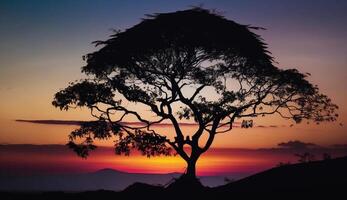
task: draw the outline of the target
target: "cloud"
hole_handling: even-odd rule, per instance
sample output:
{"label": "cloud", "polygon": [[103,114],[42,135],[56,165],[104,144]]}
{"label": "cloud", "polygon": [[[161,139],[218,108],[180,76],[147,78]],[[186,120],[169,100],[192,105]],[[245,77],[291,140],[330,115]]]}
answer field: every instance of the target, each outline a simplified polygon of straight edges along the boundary
{"label": "cloud", "polygon": [[5,91],[10,91],[14,89],[15,88],[8,86],[10,87],[0,87],[0,91],[4,90]]}
{"label": "cloud", "polygon": [[276,125],[266,125],[268,126],[264,125],[258,125],[254,127],[259,128],[273,128],[286,127],[283,125],[280,126]]}
{"label": "cloud", "polygon": [[[58,125],[71,125],[78,126],[88,121],[70,120],[29,120],[17,119],[16,122],[32,123],[39,124]],[[140,122],[121,122],[122,124],[127,125],[140,126],[145,124],[141,122]],[[197,124],[195,123],[178,123],[182,126],[197,126]],[[170,123],[162,123],[158,124],[154,124],[153,126],[172,126],[172,124]]]}
{"label": "cloud", "polygon": [[82,121],[66,120],[28,120],[18,119],[14,121],[18,122],[31,123],[41,124],[58,125],[80,125],[86,121]]}
{"label": "cloud", "polygon": [[[68,125],[79,126],[84,123],[89,121],[71,120],[31,120],[21,119],[17,119],[16,122],[31,123],[39,124],[56,125]],[[145,124],[141,122],[122,122],[122,124],[127,125],[137,126],[141,126]],[[254,126],[254,128],[277,128],[280,126],[275,125],[256,125],[258,126]],[[152,126],[159,127],[170,127],[174,126],[170,123],[161,123],[159,124],[155,124]],[[198,126],[198,124],[196,123],[188,123],[182,122],[181,121],[180,126]],[[234,122],[233,124],[233,128],[241,128],[240,124],[242,123],[240,122]],[[283,126],[283,125],[281,126],[282,128]]]}
{"label": "cloud", "polygon": [[300,149],[306,149],[312,147],[317,147],[319,146],[313,143],[308,143],[302,142],[298,140],[294,140],[294,141],[283,142],[278,144],[279,147],[283,148]]}
{"label": "cloud", "polygon": [[268,127],[263,125],[259,125],[255,127],[262,128],[266,128]]}

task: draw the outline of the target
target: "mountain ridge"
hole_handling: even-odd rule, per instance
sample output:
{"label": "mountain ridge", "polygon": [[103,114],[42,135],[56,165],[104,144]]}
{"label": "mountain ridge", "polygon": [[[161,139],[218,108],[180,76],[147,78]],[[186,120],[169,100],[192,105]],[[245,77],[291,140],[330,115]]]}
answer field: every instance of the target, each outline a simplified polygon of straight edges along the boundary
{"label": "mountain ridge", "polygon": [[[182,175],[181,173],[176,172],[161,174],[131,173],[113,169],[111,168],[106,168],[91,172],[58,174],[49,175],[43,174],[21,176],[23,175],[0,175],[0,191],[34,191],[38,192],[53,191],[72,191],[76,192],[80,191],[101,190],[121,191],[130,185],[136,182],[141,182],[154,185],[164,185]],[[202,176],[200,178],[202,182],[211,187],[224,184],[224,177],[220,176]]]}

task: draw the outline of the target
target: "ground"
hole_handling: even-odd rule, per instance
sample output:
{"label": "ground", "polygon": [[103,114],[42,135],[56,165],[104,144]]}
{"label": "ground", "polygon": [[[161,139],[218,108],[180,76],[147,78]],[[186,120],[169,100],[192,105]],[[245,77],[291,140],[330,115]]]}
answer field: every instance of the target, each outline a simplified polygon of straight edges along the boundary
{"label": "ground", "polygon": [[164,188],[141,183],[136,183],[130,186],[123,191],[119,192],[107,191],[93,191],[77,193],[52,192],[38,193],[3,192],[0,197],[2,200],[13,199],[50,199],[58,199],[62,200],[69,199],[81,199],[86,200],[91,199],[95,200],[104,199],[172,199],[180,200],[187,199],[234,199],[255,198],[278,199],[301,198],[321,198],[336,199],[344,194],[347,183],[347,157],[297,164],[287,165],[274,168],[238,181],[214,188],[200,187],[197,186],[192,188],[184,183],[180,183],[174,187]]}

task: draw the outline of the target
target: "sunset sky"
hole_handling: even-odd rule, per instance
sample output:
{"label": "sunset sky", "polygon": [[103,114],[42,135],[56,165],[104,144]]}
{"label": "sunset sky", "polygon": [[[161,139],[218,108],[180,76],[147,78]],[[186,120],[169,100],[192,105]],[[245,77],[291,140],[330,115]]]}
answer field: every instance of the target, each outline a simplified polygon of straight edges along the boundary
{"label": "sunset sky", "polygon": [[[200,164],[202,168],[201,174],[210,174],[214,171],[212,163],[228,163],[225,168],[244,169],[236,164],[251,162],[255,158],[249,155],[242,157],[243,153],[228,154],[226,149],[234,148],[252,149],[277,147],[278,143],[297,140],[314,143],[326,147],[336,144],[347,144],[347,94],[346,90],[347,70],[347,32],[346,19],[347,1],[341,0],[326,1],[322,0],[295,0],[283,2],[273,0],[257,1],[236,1],[230,0],[200,1],[84,1],[80,0],[70,1],[35,0],[29,1],[9,0],[0,2],[0,144],[66,144],[67,134],[77,126],[41,124],[14,121],[18,119],[33,120],[91,120],[89,111],[81,109],[67,112],[54,108],[51,103],[56,92],[67,86],[68,82],[85,77],[80,73],[80,68],[85,64],[81,56],[96,50],[91,43],[96,40],[106,40],[114,28],[124,30],[140,22],[148,14],[182,10],[201,5],[208,9],[215,9],[227,18],[242,24],[263,27],[267,29],[257,31],[265,40],[277,63],[275,65],[281,68],[296,68],[303,72],[308,72],[313,75],[308,79],[315,84],[339,106],[339,118],[337,123],[314,125],[301,124],[289,127],[292,122],[281,119],[276,115],[259,120],[255,119],[256,127],[247,130],[236,127],[229,133],[218,135],[211,151]],[[144,157],[115,158],[99,153],[97,158],[105,161],[101,167],[107,167],[108,162],[112,168],[127,171],[137,171],[154,173],[175,171],[185,166],[179,158],[157,158],[150,161]],[[152,168],[156,170],[148,171],[157,160],[160,165],[167,162],[166,167],[176,163],[175,168]],[[263,168],[272,166],[281,159],[271,157],[275,161],[262,165],[260,161],[256,162]],[[9,158],[0,153],[0,162],[5,162]],[[24,157],[17,156],[14,163],[21,161],[26,162]],[[98,143],[104,146],[112,146],[112,141]],[[169,127],[161,127],[171,134],[173,130]],[[132,169],[140,163],[145,167]],[[188,132],[192,127],[183,127]],[[263,152],[263,159],[268,159]],[[65,159],[66,164],[71,157]],[[99,169],[93,165],[92,169]],[[79,159],[71,156],[73,160]]]}

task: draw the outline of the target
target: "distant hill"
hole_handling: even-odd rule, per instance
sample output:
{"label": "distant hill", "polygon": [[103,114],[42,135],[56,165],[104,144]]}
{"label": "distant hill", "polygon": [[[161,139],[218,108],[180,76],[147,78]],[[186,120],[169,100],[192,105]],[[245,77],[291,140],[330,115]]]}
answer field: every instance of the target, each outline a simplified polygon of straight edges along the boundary
{"label": "distant hill", "polygon": [[[49,175],[38,175],[26,176],[20,175],[16,176],[12,175],[0,175],[0,191],[32,191],[36,192],[49,191],[65,191],[69,192],[102,190],[121,191],[133,183],[138,182],[155,185],[164,185],[181,175],[180,173],[158,174],[149,174],[131,173],[123,172],[112,169],[103,169],[92,173],[82,173],[78,174],[74,173],[69,174]],[[199,179],[207,186],[212,187],[225,184],[224,177],[214,176],[206,176]]]}
{"label": "distant hill", "polygon": [[136,182],[143,182],[155,185],[168,183],[172,178],[180,176],[178,173],[164,174],[142,174],[128,173],[110,169],[104,169],[91,173],[85,173],[75,174],[77,173],[54,175],[44,175],[22,176],[6,176],[2,175],[0,178],[0,191],[71,191],[107,190],[119,191]]}

